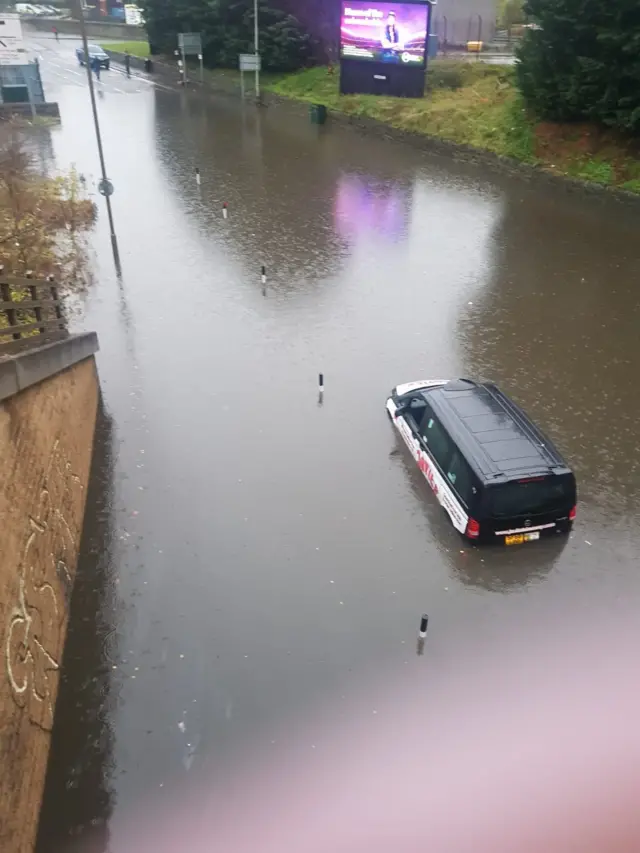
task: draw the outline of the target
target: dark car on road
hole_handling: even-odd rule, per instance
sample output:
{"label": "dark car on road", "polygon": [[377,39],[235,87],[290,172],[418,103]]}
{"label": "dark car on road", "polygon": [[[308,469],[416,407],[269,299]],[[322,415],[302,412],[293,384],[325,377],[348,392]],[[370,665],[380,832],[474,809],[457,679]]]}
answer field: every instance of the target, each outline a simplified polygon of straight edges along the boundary
{"label": "dark car on road", "polygon": [[[97,58],[100,64],[101,68],[108,70],[110,66],[110,57],[100,46],[89,44],[88,49],[89,59],[90,63]],[[85,55],[83,47],[76,48],[76,55],[80,65],[85,65]]]}

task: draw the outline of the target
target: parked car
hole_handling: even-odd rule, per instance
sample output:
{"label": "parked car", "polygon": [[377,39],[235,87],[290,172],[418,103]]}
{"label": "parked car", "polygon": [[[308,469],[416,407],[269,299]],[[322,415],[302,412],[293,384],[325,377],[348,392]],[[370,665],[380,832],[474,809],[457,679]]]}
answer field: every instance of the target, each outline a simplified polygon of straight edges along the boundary
{"label": "parked car", "polygon": [[[110,56],[99,46],[90,44],[88,47],[89,59],[90,63],[96,58],[98,58],[101,67],[109,71],[110,63]],[[83,47],[76,48],[76,55],[80,65],[85,65],[85,56]]]}
{"label": "parked car", "polygon": [[35,5],[24,3],[20,3],[15,5],[15,11],[19,14],[25,16],[41,16],[45,14],[43,10],[39,7]]}

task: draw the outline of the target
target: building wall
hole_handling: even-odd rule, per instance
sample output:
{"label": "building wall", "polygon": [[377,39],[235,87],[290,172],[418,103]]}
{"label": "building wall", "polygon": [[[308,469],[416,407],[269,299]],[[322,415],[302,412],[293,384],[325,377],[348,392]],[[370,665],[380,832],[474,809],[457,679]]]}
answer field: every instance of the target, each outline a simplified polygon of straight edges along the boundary
{"label": "building wall", "polygon": [[[144,27],[104,21],[87,21],[86,26],[88,39],[99,40],[103,38],[111,38],[124,41],[137,40],[147,41],[147,34]],[[23,22],[25,31],[28,35],[29,30],[45,31],[50,33],[53,25],[57,28],[60,34],[69,35],[80,35],[79,21],[71,19],[30,18]]]}
{"label": "building wall", "polygon": [[497,0],[439,0],[433,10],[431,31],[438,35],[440,46],[444,46],[445,40],[449,45],[456,46],[464,45],[469,41],[479,40],[490,43],[495,34],[495,24],[497,12]]}
{"label": "building wall", "polygon": [[45,776],[69,607],[82,526],[98,399],[98,381],[94,357],[89,357],[0,401],[0,668],[0,850],[4,853],[32,853]]}
{"label": "building wall", "polygon": [[0,102],[5,100],[3,91],[4,87],[27,87],[27,92],[30,92],[31,101],[35,104],[43,104],[45,101],[39,66],[38,64],[32,62],[19,65],[4,65],[0,66]]}

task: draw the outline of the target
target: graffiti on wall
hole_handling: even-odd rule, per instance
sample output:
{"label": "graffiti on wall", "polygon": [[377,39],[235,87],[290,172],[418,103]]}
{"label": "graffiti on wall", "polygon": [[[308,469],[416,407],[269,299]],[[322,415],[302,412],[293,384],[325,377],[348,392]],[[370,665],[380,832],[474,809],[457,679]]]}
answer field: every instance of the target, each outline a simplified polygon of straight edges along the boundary
{"label": "graffiti on wall", "polygon": [[52,729],[55,702],[66,622],[76,560],[78,531],[75,521],[80,515],[83,487],[78,476],[73,473],[69,462],[65,460],[56,441],[39,487],[34,509],[26,520],[24,542],[18,567],[18,598],[10,614],[5,651],[7,672],[15,703],[25,710],[31,722],[47,731]]}

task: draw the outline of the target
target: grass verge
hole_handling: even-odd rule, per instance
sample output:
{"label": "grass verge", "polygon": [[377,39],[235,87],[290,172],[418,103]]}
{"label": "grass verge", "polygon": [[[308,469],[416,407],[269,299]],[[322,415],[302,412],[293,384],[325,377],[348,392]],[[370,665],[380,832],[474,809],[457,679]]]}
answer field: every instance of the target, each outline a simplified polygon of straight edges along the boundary
{"label": "grass verge", "polygon": [[338,90],[338,73],[332,74],[324,67],[307,69],[268,83],[265,87],[278,94],[294,99],[321,104],[347,114],[374,118],[398,129],[416,132],[490,152],[540,167],[551,172],[640,193],[640,145],[590,125],[563,125],[537,122],[526,110],[515,84],[513,67],[476,62],[438,60],[429,67],[427,95],[419,100],[362,95],[341,96]]}
{"label": "grass verge", "polygon": [[125,42],[104,44],[100,45],[103,49],[107,49],[123,53],[128,51],[130,55],[142,58],[146,58],[150,56],[149,43],[142,41],[129,41]]}

